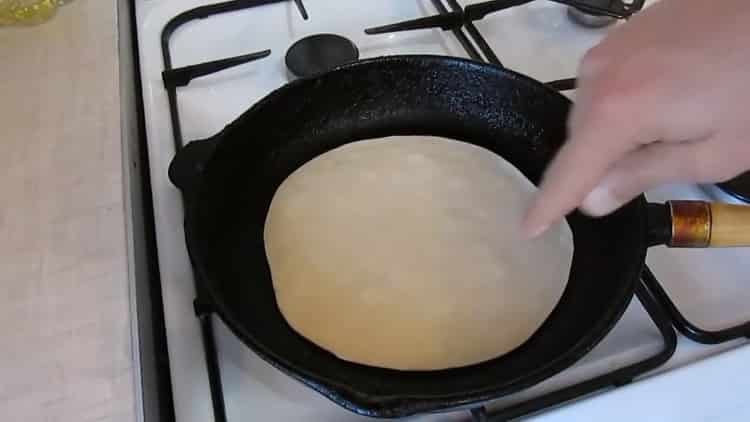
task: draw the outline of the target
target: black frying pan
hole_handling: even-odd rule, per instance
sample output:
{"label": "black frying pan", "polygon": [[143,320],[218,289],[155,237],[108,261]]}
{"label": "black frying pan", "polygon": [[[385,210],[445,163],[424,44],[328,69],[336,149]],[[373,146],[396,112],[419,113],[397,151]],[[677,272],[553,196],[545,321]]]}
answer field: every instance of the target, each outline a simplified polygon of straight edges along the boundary
{"label": "black frying pan", "polygon": [[[526,343],[508,354],[477,365],[440,371],[395,371],[360,365],[341,360],[298,335],[285,321],[276,304],[262,237],[265,219],[274,192],[286,177],[310,159],[348,142],[377,137],[412,134],[443,136],[482,146],[506,158],[535,183],[565,138],[569,100],[541,83],[499,67],[453,58],[429,56],[400,56],[368,60],[339,68],[314,78],[295,81],[270,94],[211,139],[192,143],[179,152],[170,169],[170,177],[183,192],[186,200],[185,236],[198,283],[205,288],[219,315],[242,341],[273,365],[350,410],[371,416],[396,417],[441,410],[487,400],[529,387],[565,369],[591,350],[609,331],[630,303],[649,245],[663,243],[686,245],[708,239],[701,238],[710,209],[702,203],[648,204],[641,196],[607,218],[591,219],[574,212],[567,217],[574,234],[575,250],[567,288],[550,317]],[[693,219],[681,218],[686,211]]]}

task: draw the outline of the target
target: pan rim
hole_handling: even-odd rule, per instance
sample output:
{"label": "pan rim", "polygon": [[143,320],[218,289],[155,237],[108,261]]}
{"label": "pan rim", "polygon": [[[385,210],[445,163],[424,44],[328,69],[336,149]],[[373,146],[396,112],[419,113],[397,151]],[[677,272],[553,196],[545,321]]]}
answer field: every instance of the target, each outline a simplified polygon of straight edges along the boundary
{"label": "pan rim", "polygon": [[[351,390],[351,386],[341,387],[341,381],[300,368],[275,353],[243,329],[243,325],[226,311],[228,307],[215,290],[206,263],[194,254],[198,242],[195,233],[196,219],[187,218],[189,213],[195,215],[202,195],[203,185],[199,184],[194,200],[186,207],[185,232],[189,254],[196,274],[196,281],[203,285],[215,307],[215,311],[237,337],[255,353],[268,363],[351,411],[363,415],[388,418],[409,416],[420,413],[442,411],[495,399],[524,389],[543,381],[571,366],[602,341],[625,311],[633,297],[636,283],[645,262],[646,248],[642,247],[628,263],[632,268],[623,269],[622,274],[632,274],[627,283],[622,282],[622,291],[617,295],[622,299],[590,330],[589,335],[582,338],[562,354],[552,359],[546,364],[520,378],[508,380],[479,389],[452,394],[400,395],[342,392],[341,389]],[[371,58],[340,66],[328,72],[312,77],[295,80],[273,91],[239,116],[217,135],[217,149],[221,147],[221,138],[245,118],[286,92],[321,76],[374,63],[400,62],[412,60],[429,61],[434,60],[455,62],[463,65],[490,68],[519,82],[543,89],[570,103],[568,99],[550,87],[523,74],[497,66],[449,56],[423,55],[400,55]],[[632,203],[638,208],[638,222],[641,233],[645,233],[645,198],[641,197]],[[466,369],[492,361],[500,356],[480,364],[460,367]],[[445,370],[425,372],[437,373]],[[595,337],[590,333],[599,333]],[[402,371],[406,374],[414,371]],[[205,165],[210,165],[210,158]]]}

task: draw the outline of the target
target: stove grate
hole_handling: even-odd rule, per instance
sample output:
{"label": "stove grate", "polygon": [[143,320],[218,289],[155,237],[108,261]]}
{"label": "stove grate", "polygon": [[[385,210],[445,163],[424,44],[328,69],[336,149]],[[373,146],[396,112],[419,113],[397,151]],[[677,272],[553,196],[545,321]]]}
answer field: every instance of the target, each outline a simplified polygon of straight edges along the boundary
{"label": "stove grate", "polygon": [[[482,405],[470,410],[473,421],[505,421],[540,411],[600,390],[625,385],[640,375],[660,366],[672,356],[676,347],[676,337],[673,325],[691,339],[705,343],[717,343],[750,334],[750,323],[716,332],[702,330],[684,318],[649,269],[645,268],[641,281],[636,288],[636,295],[663,338],[663,347],[659,352],[646,359],[585,381],[506,408],[490,411]],[[191,9],[171,19],[162,32],[162,52],[164,63],[163,81],[168,94],[171,121],[175,148],[183,148],[176,88],[189,84],[191,80],[235,66],[264,58],[271,54],[269,50],[176,68],[172,67],[169,40],[176,29],[193,20],[283,1],[294,1],[303,19],[308,19],[308,14],[302,0],[234,0]],[[438,15],[366,29],[367,33],[372,35],[398,31],[438,28],[451,31],[472,59],[502,65],[499,59],[475,25],[474,21],[507,8],[528,3],[532,0],[494,0],[476,4],[462,8],[456,0],[431,0],[438,11]],[[215,422],[223,422],[227,420],[212,317],[214,313],[206,294],[198,286],[194,309],[200,321],[209,379]],[[643,7],[643,0],[628,1],[614,0],[552,0],[591,13],[625,19]],[[558,90],[575,89],[575,78],[547,82],[549,86]]]}

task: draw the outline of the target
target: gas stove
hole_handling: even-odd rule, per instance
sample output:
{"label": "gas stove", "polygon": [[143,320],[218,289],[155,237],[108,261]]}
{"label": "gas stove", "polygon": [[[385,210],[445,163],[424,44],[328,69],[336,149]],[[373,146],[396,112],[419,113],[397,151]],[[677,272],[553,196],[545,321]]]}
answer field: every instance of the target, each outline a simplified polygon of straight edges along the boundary
{"label": "gas stove", "polygon": [[[167,168],[176,151],[190,141],[210,137],[267,94],[291,80],[349,61],[392,54],[431,54],[455,56],[497,64],[534,77],[574,97],[574,78],[579,60],[587,50],[599,42],[613,24],[641,8],[640,1],[551,1],[385,0],[358,2],[343,0],[243,0],[221,3],[199,0],[136,0],[136,20],[155,225],[173,399],[177,421],[312,420],[341,421],[366,419],[332,403],[266,363],[244,346],[213,313],[195,286],[183,236],[181,195],[167,178]],[[607,338],[573,367],[529,389],[473,408],[415,417],[419,420],[502,420],[531,415],[542,418],[555,416],[553,408],[601,391],[650,378],[742,346],[750,329],[750,292],[743,277],[750,269],[750,250],[673,250],[651,249],[637,297]],[[651,202],[669,199],[709,199],[730,201],[734,199],[711,187],[670,186],[646,193]]]}

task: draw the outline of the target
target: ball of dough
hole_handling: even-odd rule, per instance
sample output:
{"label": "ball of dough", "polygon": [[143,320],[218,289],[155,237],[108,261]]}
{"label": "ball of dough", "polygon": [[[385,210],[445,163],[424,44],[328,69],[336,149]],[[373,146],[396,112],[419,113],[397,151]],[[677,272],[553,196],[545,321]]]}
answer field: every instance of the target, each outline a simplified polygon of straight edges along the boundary
{"label": "ball of dough", "polygon": [[354,142],[316,157],[289,175],[274,195],[264,228],[265,245],[278,307],[291,327],[301,335],[340,358],[357,363],[400,370],[434,370],[470,365],[501,356],[522,344],[539,328],[558,302],[567,283],[573,252],[572,232],[565,221],[533,241],[524,239],[520,231],[520,220],[536,188],[511,164],[488,150],[467,143],[435,137],[404,136]]}

